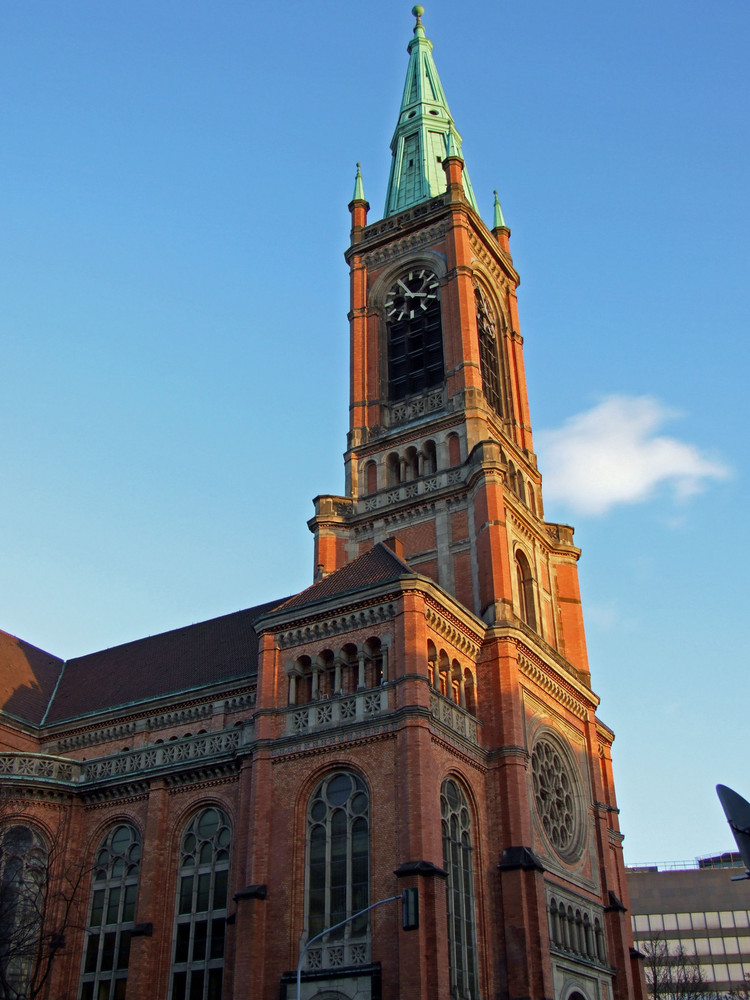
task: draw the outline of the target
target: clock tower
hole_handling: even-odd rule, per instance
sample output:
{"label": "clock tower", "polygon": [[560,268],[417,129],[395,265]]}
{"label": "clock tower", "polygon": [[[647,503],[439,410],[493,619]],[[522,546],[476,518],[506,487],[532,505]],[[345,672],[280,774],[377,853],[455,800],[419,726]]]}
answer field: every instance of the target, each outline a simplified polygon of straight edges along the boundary
{"label": "clock tower", "polygon": [[462,153],[461,138],[453,121],[421,19],[422,8],[415,7],[416,20],[400,111],[392,143],[392,162],[383,219],[370,224],[359,165],[351,207],[351,244],[346,254],[351,276],[350,344],[350,424],[346,455],[346,496],[318,496],[310,526],[315,535],[315,561],[317,576],[326,576],[386,538],[397,537],[409,566],[431,578],[491,626],[520,621],[549,646],[560,652],[584,679],[588,673],[576,564],[579,554],[570,527],[544,521],[541,478],[533,448],[516,293],[520,281],[510,251],[508,230],[496,192],[492,229],[481,220]]}

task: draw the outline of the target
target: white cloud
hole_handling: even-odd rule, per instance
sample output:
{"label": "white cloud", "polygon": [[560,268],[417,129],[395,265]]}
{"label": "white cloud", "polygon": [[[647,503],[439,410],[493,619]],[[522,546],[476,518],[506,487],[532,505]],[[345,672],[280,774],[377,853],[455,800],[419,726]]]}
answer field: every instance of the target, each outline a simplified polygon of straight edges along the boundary
{"label": "white cloud", "polygon": [[702,453],[694,446],[656,433],[665,421],[679,415],[654,398],[613,395],[604,399],[592,409],[569,418],[560,429],[540,432],[537,437],[546,500],[563,503],[580,514],[604,514],[617,504],[631,504],[648,500],[659,486],[667,484],[679,500],[703,490],[708,481],[727,478],[730,473],[726,466]]}

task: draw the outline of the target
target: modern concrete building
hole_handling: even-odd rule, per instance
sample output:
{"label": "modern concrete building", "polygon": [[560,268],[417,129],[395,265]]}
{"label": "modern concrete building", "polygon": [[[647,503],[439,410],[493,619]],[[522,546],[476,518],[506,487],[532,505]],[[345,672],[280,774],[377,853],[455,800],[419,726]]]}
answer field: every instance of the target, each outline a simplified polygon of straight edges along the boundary
{"label": "modern concrete building", "polygon": [[708,989],[723,992],[745,985],[745,977],[750,977],[750,880],[731,881],[744,873],[744,865],[738,853],[727,853],[679,865],[628,867],[627,872],[635,947],[646,954],[663,941],[669,956],[683,955],[700,968],[701,976]]}

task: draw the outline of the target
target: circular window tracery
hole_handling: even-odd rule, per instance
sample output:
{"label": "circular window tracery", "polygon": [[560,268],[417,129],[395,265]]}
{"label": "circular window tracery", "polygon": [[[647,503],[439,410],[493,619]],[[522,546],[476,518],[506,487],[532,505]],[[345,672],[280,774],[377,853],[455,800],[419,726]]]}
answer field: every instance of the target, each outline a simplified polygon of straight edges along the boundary
{"label": "circular window tracery", "polygon": [[548,838],[558,854],[566,859],[578,853],[578,831],[580,827],[577,803],[577,785],[572,769],[559,748],[549,738],[541,737],[535,743],[531,758],[534,798],[538,814]]}

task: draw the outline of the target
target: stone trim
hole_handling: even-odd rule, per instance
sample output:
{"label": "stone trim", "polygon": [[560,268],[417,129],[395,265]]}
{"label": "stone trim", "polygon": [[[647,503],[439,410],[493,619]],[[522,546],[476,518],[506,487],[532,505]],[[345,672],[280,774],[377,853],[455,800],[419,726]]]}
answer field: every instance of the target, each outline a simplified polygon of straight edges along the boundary
{"label": "stone trim", "polygon": [[365,604],[344,613],[324,618],[309,618],[291,628],[278,632],[275,637],[277,645],[281,648],[304,644],[340,634],[346,634],[358,629],[376,627],[396,616],[396,606],[393,600],[387,603],[373,604]]}
{"label": "stone trim", "polygon": [[433,630],[447,640],[457,649],[476,660],[479,654],[482,642],[482,636],[472,631],[455,616],[440,606],[429,598],[425,598],[425,617],[427,622]]}

